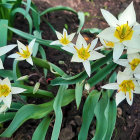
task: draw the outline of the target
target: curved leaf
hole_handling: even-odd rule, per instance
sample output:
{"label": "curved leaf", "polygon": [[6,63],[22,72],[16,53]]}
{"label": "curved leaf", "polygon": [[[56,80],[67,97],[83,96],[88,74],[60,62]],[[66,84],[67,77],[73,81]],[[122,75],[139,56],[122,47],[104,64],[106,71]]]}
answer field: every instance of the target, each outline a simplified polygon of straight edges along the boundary
{"label": "curved leaf", "polygon": [[35,131],[33,135],[32,140],[45,140],[45,136],[48,129],[49,125],[51,121],[51,120],[48,116],[44,118],[38,126]]}
{"label": "curved leaf", "polygon": [[89,94],[88,98],[87,98],[85,103],[84,105],[82,117],[83,121],[82,126],[80,132],[78,136],[78,140],[86,140],[87,138],[89,128],[94,116],[94,110],[99,99],[101,93],[97,91],[93,91],[90,93]]}
{"label": "curved leaf", "polygon": [[8,113],[4,113],[0,114],[0,123],[2,123],[13,119],[16,113],[14,112],[6,112]]}
{"label": "curved leaf", "polygon": [[89,33],[94,34],[98,34],[103,30],[96,28],[87,28],[80,31],[83,33]]}
{"label": "curved leaf", "polygon": [[85,20],[85,14],[82,12],[78,12],[78,18],[80,22],[77,32],[78,34],[80,32],[84,24]]}

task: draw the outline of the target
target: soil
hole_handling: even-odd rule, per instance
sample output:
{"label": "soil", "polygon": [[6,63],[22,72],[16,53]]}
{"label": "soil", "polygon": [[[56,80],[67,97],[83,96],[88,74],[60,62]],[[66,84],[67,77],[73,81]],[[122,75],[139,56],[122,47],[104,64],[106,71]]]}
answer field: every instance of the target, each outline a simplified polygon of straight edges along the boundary
{"label": "soil", "polygon": [[[57,5],[69,6],[77,11],[81,11],[90,13],[90,17],[86,17],[86,21],[84,27],[85,28],[98,28],[103,29],[109,26],[107,24],[101,15],[100,8],[107,9],[116,16],[126,8],[131,1],[132,0],[90,0],[92,1],[86,0],[53,0],[55,1],[49,0],[33,0],[38,7],[40,11],[42,11],[50,7],[59,6]],[[126,101],[122,102],[118,107],[116,126],[113,135],[112,140],[140,140],[140,96],[135,94],[133,105],[129,106]],[[73,102],[67,106],[63,108],[63,121],[59,139],[62,140],[77,140],[78,133],[80,129],[82,122],[82,117],[81,119],[83,106],[86,98],[84,95],[79,109],[78,111],[75,102]],[[78,20],[77,16],[69,12],[61,11],[57,12],[53,12],[45,16],[47,19],[53,26],[56,30],[62,32],[65,24],[68,24],[68,33],[76,32],[78,25]],[[70,63],[71,57],[64,53],[54,49],[44,46],[48,60],[62,68],[62,69],[68,73],[74,74],[78,73],[83,70],[83,65],[77,65],[74,63]],[[20,127],[14,134],[11,138],[1,138],[0,140],[31,140],[33,132],[41,120],[29,120]],[[42,34],[44,39],[51,40],[56,40],[56,37],[49,27],[43,22],[42,22],[40,27],[43,32]],[[28,24],[24,21],[22,16],[17,16],[16,21],[15,27],[28,33],[28,26],[22,26]],[[137,21],[140,22],[140,0],[134,0],[134,6],[136,11],[137,17]],[[26,63],[23,63],[19,66],[24,68],[24,71],[21,72],[25,74],[34,73],[34,70],[30,71],[31,66]],[[93,121],[89,131],[88,140],[91,140],[94,135],[95,131],[95,121]],[[34,103],[36,104],[44,102],[46,100],[40,99],[32,99],[28,98],[28,103]],[[51,140],[51,134],[53,127],[53,123],[52,123],[47,133],[46,140]],[[23,39],[16,35],[14,35],[13,43],[17,39],[23,42],[28,43]],[[96,36],[89,35],[85,34],[84,36],[88,37],[92,41]],[[10,68],[11,63],[11,59],[10,62],[6,64],[6,68]],[[64,61],[66,65],[59,64],[59,60]],[[32,79],[31,83],[33,86],[37,79]],[[9,122],[4,124],[4,128],[8,126]],[[53,78],[51,74],[46,78]]]}

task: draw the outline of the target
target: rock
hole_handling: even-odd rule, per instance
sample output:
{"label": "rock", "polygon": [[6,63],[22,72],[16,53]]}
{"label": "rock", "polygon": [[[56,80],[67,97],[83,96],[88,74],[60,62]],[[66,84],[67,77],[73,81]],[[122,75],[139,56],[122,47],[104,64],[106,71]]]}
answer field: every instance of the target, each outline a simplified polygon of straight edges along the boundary
{"label": "rock", "polygon": [[77,125],[80,126],[81,126],[82,122],[82,118],[79,116],[75,116],[74,119]]}
{"label": "rock", "polygon": [[75,135],[76,134],[72,131],[72,127],[73,126],[69,125],[68,126],[62,129],[60,133],[59,138],[61,140],[71,140]]}

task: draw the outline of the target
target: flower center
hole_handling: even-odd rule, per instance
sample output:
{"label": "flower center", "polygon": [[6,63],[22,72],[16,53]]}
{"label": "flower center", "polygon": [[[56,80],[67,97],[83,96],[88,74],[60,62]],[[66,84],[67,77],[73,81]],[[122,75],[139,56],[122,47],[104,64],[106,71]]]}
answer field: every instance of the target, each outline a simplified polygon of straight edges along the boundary
{"label": "flower center", "polygon": [[86,47],[88,48],[84,48],[82,44],[82,48],[78,49],[75,47],[76,50],[78,54],[78,57],[84,60],[87,60],[90,56],[89,47],[90,49],[90,44]]}
{"label": "flower center", "polygon": [[105,45],[111,48],[115,47],[114,46],[114,43],[110,41],[106,41],[104,40]]}
{"label": "flower center", "polygon": [[11,91],[9,87],[9,85],[8,87],[5,83],[4,85],[0,85],[0,97],[5,96],[5,97],[8,96]]}
{"label": "flower center", "polygon": [[118,90],[124,92],[126,96],[127,91],[128,93],[129,91],[129,95],[130,101],[132,99],[131,92],[132,91],[134,91],[135,85],[133,81],[131,80],[123,80],[123,81],[119,86],[120,89]]}
{"label": "flower center", "polygon": [[140,64],[140,59],[136,58],[132,60],[129,64],[131,65],[131,69],[134,71],[136,67]]}
{"label": "flower center", "polygon": [[126,40],[131,40],[133,33],[134,32],[132,28],[133,28],[133,26],[131,27],[128,25],[128,21],[126,24],[118,25],[118,28],[117,26],[115,31],[114,36],[120,40],[120,42],[122,42]]}
{"label": "flower center", "polygon": [[63,45],[66,45],[70,43],[71,42],[67,39],[69,38],[66,38],[66,32],[64,32],[64,36],[59,40]]}
{"label": "flower center", "polygon": [[26,50],[22,50],[22,53],[17,52],[17,54],[18,54],[22,57],[26,59],[27,58],[29,58],[31,54],[29,50],[28,46],[26,46]]}

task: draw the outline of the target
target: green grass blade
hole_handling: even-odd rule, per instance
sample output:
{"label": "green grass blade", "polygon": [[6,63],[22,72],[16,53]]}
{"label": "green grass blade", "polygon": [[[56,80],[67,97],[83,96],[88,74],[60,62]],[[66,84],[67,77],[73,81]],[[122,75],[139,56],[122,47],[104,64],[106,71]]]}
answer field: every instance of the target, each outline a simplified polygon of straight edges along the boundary
{"label": "green grass blade", "polygon": [[99,99],[101,93],[97,91],[93,91],[90,93],[89,94],[88,98],[87,98],[85,103],[84,105],[82,117],[83,121],[82,126],[80,132],[78,136],[78,140],[86,140],[87,138],[89,128],[94,116],[94,110]]}

